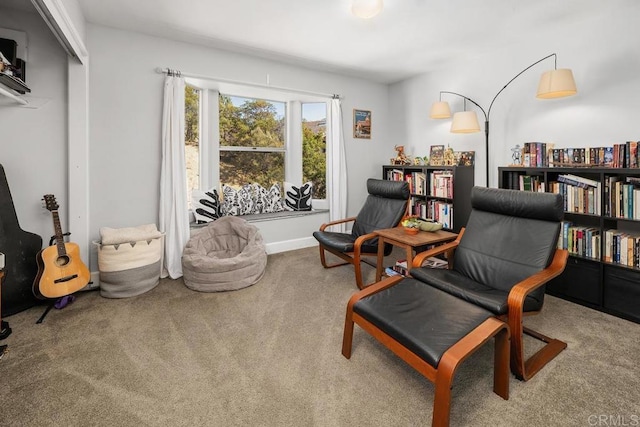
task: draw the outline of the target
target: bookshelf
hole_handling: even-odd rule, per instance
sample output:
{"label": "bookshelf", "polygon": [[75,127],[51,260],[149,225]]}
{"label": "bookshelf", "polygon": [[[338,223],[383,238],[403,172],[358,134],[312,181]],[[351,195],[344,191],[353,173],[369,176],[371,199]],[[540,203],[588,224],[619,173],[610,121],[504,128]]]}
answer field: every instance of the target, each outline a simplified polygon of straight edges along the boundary
{"label": "bookshelf", "polygon": [[543,191],[563,194],[565,214],[558,246],[568,249],[570,256],[564,273],[547,285],[547,293],[597,310],[640,323],[640,168],[568,167],[538,168],[516,167],[499,167],[499,187],[527,191]]}
{"label": "bookshelf", "polygon": [[443,228],[450,231],[457,232],[466,225],[471,209],[470,195],[474,182],[474,166],[442,166],[398,165],[383,165],[382,170],[382,179],[408,181],[411,193],[410,208],[411,214],[426,218],[431,218],[443,224]]}

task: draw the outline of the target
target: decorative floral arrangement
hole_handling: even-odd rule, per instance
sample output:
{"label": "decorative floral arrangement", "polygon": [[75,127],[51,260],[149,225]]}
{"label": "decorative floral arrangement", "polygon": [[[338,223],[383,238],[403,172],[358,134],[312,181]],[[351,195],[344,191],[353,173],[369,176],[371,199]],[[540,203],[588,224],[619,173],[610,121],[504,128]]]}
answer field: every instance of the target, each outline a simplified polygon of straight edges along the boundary
{"label": "decorative floral arrangement", "polygon": [[418,229],[420,227],[421,221],[415,216],[409,216],[402,221],[402,225],[407,228],[414,228]]}

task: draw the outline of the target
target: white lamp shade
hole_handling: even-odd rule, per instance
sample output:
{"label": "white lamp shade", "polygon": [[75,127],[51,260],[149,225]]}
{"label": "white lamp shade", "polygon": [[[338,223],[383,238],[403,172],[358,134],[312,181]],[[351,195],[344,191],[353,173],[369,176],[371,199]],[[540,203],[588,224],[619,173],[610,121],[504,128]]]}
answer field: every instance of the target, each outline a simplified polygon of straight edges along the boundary
{"label": "white lamp shade", "polygon": [[371,18],[375,16],[382,10],[383,6],[383,0],[352,0],[352,13],[356,16],[360,18],[367,19]]}
{"label": "white lamp shade", "polygon": [[542,99],[546,99],[564,97],[573,95],[577,93],[575,82],[571,69],[558,69],[545,72],[541,76],[536,97]]}
{"label": "white lamp shade", "polygon": [[442,119],[451,117],[451,111],[448,102],[442,101],[434,102],[431,108],[430,114],[430,118],[435,119]]}
{"label": "white lamp shade", "polygon": [[473,111],[464,111],[462,112],[458,112],[453,115],[453,118],[450,132],[455,133],[472,133],[479,132],[480,128],[476,113]]}

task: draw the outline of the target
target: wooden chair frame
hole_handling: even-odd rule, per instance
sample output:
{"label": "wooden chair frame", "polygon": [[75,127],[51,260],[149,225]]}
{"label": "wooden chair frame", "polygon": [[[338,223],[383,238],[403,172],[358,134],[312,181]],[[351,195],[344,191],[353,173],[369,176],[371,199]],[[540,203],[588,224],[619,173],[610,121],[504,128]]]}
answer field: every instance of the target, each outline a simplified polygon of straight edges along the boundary
{"label": "wooden chair frame", "polygon": [[494,365],[494,392],[508,401],[509,387],[509,326],[496,318],[489,318],[446,351],[441,358],[437,368],[431,365],[370,322],[353,311],[353,307],[356,302],[366,297],[395,285],[405,278],[396,276],[380,281],[354,294],[348,303],[345,322],[342,351],[343,356],[350,360],[352,349],[354,322],[370,334],[435,385],[435,393],[432,426],[449,426],[452,384],[458,365],[494,336],[495,338]]}
{"label": "wooden chair frame", "polygon": [[[372,256],[377,257],[377,253],[365,253],[361,252],[361,247],[366,241],[377,237],[376,233],[368,233],[357,238],[354,243],[354,250],[351,252],[341,252],[325,246],[320,243],[319,246],[321,265],[325,268],[331,268],[349,264],[354,264],[356,283],[359,289],[363,289],[365,285],[362,278],[362,268],[361,264],[363,256]],[[321,225],[320,231],[324,231],[327,227],[344,223],[355,222],[356,216],[344,219],[338,220],[327,223]],[[327,263],[325,255],[325,250],[346,261],[332,264]]]}
{"label": "wooden chair frame", "polygon": [[[537,314],[541,311],[524,312],[524,302],[527,296],[533,291],[559,275],[563,272],[567,262],[568,254],[567,250],[556,249],[552,262],[548,267],[516,284],[511,290],[508,296],[508,313],[497,318],[508,323],[511,333],[511,370],[518,379],[525,381],[529,380],[541,369],[568,346],[565,342],[548,337],[540,333],[523,326],[523,317]],[[419,268],[427,257],[445,254],[449,263],[449,269],[453,268],[453,254],[459,243],[464,231],[464,227],[455,241],[434,248],[419,254],[414,258],[413,268]],[[524,333],[545,343],[543,347],[526,360],[524,354]]]}
{"label": "wooden chair frame", "polygon": [[[362,276],[362,268],[361,263],[365,261],[362,257],[377,257],[377,252],[369,253],[361,252],[361,247],[366,241],[377,237],[377,233],[373,232],[358,237],[354,243],[354,250],[351,252],[341,252],[325,246],[321,243],[319,243],[320,258],[323,268],[331,268],[350,264],[354,265],[356,282],[359,289],[364,289],[366,285],[364,284]],[[341,219],[322,224],[319,231],[324,231],[328,227],[345,223],[355,222],[356,217],[348,217],[350,218]],[[328,264],[325,255],[325,250],[345,261],[332,264]],[[403,216],[397,227],[401,227],[402,221],[408,216],[409,208],[409,201],[407,201],[407,206]],[[375,268],[377,264],[372,264],[366,263]]]}

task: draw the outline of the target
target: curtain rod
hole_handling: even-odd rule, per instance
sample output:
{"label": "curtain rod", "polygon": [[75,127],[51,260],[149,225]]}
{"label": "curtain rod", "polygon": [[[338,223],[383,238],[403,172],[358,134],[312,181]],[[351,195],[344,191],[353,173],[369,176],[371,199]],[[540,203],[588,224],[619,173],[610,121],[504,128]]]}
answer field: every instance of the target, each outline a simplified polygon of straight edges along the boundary
{"label": "curtain rod", "polygon": [[206,80],[211,80],[225,83],[236,84],[269,89],[288,92],[293,92],[310,95],[326,97],[336,99],[343,99],[339,94],[330,94],[283,87],[273,86],[267,84],[263,84],[247,82],[210,76],[189,73],[185,73],[175,69],[164,68],[156,67],[156,72],[160,74],[174,75],[194,78]]}

